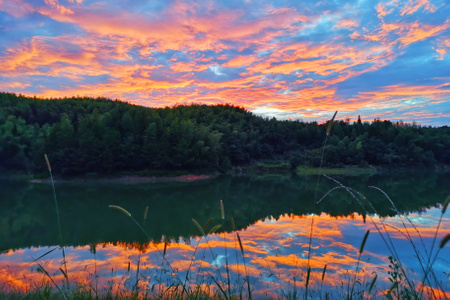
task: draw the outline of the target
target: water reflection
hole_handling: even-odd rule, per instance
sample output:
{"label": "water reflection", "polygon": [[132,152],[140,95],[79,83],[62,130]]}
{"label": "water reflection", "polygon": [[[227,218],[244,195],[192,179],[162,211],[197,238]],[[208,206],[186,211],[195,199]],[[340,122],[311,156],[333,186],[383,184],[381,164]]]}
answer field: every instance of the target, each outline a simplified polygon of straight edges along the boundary
{"label": "water reflection", "polygon": [[[389,257],[395,250],[411,279],[420,283],[423,270],[417,257],[429,257],[433,242],[438,243],[445,235],[450,233],[448,217],[444,216],[436,242],[434,238],[440,215],[439,201],[444,200],[449,191],[448,177],[444,175],[420,173],[402,177],[398,173],[391,176],[385,174],[373,176],[336,178],[354,191],[360,192],[370,203],[358,196],[357,200],[332,180],[322,179],[318,188],[319,197],[331,191],[319,204],[315,198],[317,177],[281,177],[277,178],[223,177],[195,182],[136,185],[111,185],[95,183],[59,184],[57,190],[66,255],[67,275],[71,286],[105,294],[110,291],[124,297],[136,291],[160,295],[169,287],[202,288],[205,293],[217,293],[219,285],[226,290],[229,284],[234,295],[247,295],[246,279],[247,275],[254,295],[262,297],[285,297],[304,292],[310,245],[309,264],[312,270],[309,285],[312,297],[318,297],[329,291],[336,297],[344,297],[351,282],[360,281],[354,288],[367,292],[374,275],[378,275],[374,290],[381,294],[390,287],[388,272]],[[8,292],[17,290],[26,291],[51,278],[61,287],[66,278],[61,271],[63,258],[59,246],[58,231],[50,186],[18,182],[0,183],[0,267],[0,290]],[[448,266],[449,246],[442,248],[433,269],[437,281],[435,295],[439,295],[439,289],[449,291]],[[198,238],[199,232],[191,218],[203,225],[213,218],[209,228],[221,223],[221,232]],[[143,233],[130,218],[116,210],[108,208],[111,203],[128,209],[138,222],[143,223],[144,211],[149,207]],[[383,193],[367,186],[381,186],[399,211],[409,217],[399,216]],[[371,231],[360,260],[359,249],[366,230]],[[221,220],[219,198],[225,203],[226,220]],[[243,255],[231,222],[231,216],[242,241]],[[311,225],[313,220],[312,241],[310,246]],[[433,254],[439,248],[435,244]]]}
{"label": "water reflection", "polygon": [[[98,286],[96,290],[103,293],[111,288],[120,295],[129,295],[137,283],[143,293],[154,288],[163,291],[165,287],[185,282],[185,277],[192,288],[203,285],[217,289],[212,277],[226,288],[228,275],[235,294],[246,294],[245,279],[248,272],[254,296],[281,297],[304,290],[308,255],[310,228],[312,216],[283,215],[276,219],[264,219],[239,232],[244,249],[245,265],[235,233],[220,233],[201,238],[174,241],[167,245],[164,256],[164,243],[136,244],[119,242],[115,244],[103,243],[95,245],[95,255],[92,246],[70,247],[66,248],[68,275],[72,284],[90,287]],[[390,287],[387,264],[390,253],[374,226],[385,224],[397,252],[409,274],[410,279],[420,281],[422,272],[410,243],[403,235],[408,234],[413,236],[412,242],[424,256],[423,244],[430,251],[441,210],[435,208],[423,213],[415,213],[408,216],[415,228],[409,224],[406,230],[401,223],[402,219],[397,216],[384,219],[375,216],[365,223],[361,215],[355,214],[350,217],[332,217],[327,214],[315,215],[310,263],[312,270],[310,282],[311,293],[316,296],[327,291],[336,296],[344,295],[348,284],[355,276],[364,284],[356,287],[364,290],[377,273],[376,292],[381,293]],[[26,290],[32,288],[34,283],[47,279],[44,274],[37,272],[37,263],[32,261],[52,249],[50,246],[28,249],[10,250],[0,256],[0,283],[3,290]],[[60,251],[53,251],[38,261],[60,285],[64,277],[60,270],[62,257]],[[445,291],[449,291],[448,268],[449,247],[442,250],[434,266],[434,273]],[[365,230],[371,231],[359,264],[360,271],[355,271],[358,261],[359,249]],[[448,226],[440,228],[439,237],[450,233]],[[322,273],[326,263],[328,269],[322,282]],[[444,217],[441,224],[449,224],[449,219]],[[227,276],[226,268],[227,260],[229,272]],[[417,236],[416,228],[422,237]]]}
{"label": "water reflection", "polygon": [[[154,241],[160,241],[162,236],[177,239],[198,235],[198,231],[190,219],[194,218],[203,225],[209,218],[220,219],[219,199],[224,200],[226,215],[234,218],[236,229],[243,229],[259,220],[269,217],[277,218],[286,214],[300,215],[325,212],[333,216],[346,216],[356,213],[363,215],[375,212],[366,202],[362,208],[344,189],[335,190],[325,199],[316,206],[315,201],[317,177],[311,176],[298,177],[263,178],[243,177],[223,177],[195,182],[135,185],[116,185],[95,183],[61,184],[56,185],[65,246],[76,246],[112,242],[146,242],[146,237],[126,217],[109,208],[110,204],[119,205],[127,209],[141,223],[145,210],[149,206],[145,230]],[[55,212],[50,185],[18,182],[0,182],[0,250],[17,249],[34,246],[44,246],[55,245],[59,243]],[[396,214],[384,195],[368,186],[377,186],[382,188],[394,202],[400,212],[405,213],[424,210],[445,199],[449,191],[448,176],[431,173],[413,173],[403,177],[398,174],[338,178],[342,182],[365,195],[380,216],[392,216]],[[319,198],[338,185],[330,180],[322,179],[318,188]],[[230,223],[226,223],[221,230],[231,231],[232,227]]]}

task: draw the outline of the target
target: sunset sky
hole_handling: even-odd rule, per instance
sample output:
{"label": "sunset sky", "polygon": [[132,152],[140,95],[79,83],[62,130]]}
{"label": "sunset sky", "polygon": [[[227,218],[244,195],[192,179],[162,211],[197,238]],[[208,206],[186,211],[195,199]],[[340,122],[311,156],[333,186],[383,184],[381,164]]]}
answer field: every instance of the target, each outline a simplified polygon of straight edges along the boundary
{"label": "sunset sky", "polygon": [[0,91],[12,92],[41,97],[100,96],[152,107],[159,107],[193,103],[204,104],[228,103],[243,106],[256,114],[281,119],[301,119],[305,121],[326,121],[338,110],[338,119],[351,118],[354,122],[359,114],[364,121],[380,118],[437,126],[450,124],[450,10],[447,0],[315,1],[283,0],[204,0],[147,1],[135,0],[114,1],[88,0],[0,0]]}

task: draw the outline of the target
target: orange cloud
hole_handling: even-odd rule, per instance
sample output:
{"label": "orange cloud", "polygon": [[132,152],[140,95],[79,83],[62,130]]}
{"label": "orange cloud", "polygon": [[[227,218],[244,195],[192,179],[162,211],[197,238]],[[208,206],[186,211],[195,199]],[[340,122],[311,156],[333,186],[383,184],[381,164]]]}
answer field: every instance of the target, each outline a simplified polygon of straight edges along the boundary
{"label": "orange cloud", "polygon": [[405,5],[400,11],[401,15],[410,15],[416,12],[421,8],[422,8],[423,6],[424,10],[431,12],[435,12],[437,8],[433,5],[431,4],[429,0],[409,0]]}
{"label": "orange cloud", "polygon": [[383,17],[389,14],[393,11],[393,9],[392,7],[388,7],[388,5],[384,3],[380,2],[380,4],[379,2],[375,8],[377,12],[378,17],[379,19],[383,19]]}
{"label": "orange cloud", "polygon": [[[391,97],[400,97],[400,100],[406,100],[410,98],[408,97],[415,96],[430,97],[433,99],[441,95],[449,94],[450,92],[449,90],[445,88],[447,84],[439,84],[441,85],[430,86],[420,85],[414,86],[396,85],[386,86],[382,89],[378,91],[364,92],[359,92],[359,99],[365,99],[369,98],[373,99],[377,99],[380,101],[388,99]],[[396,99],[399,101],[399,98]]]}
{"label": "orange cloud", "polygon": [[[139,13],[124,9],[117,12],[101,3],[86,4],[79,0],[47,0],[41,5],[29,5],[23,0],[14,0],[15,6],[0,0],[0,9],[19,17],[33,12],[44,20],[51,19],[76,29],[77,34],[41,36],[30,35],[12,44],[6,43],[0,57],[0,68],[6,71],[8,79],[0,85],[4,89],[29,95],[56,97],[79,95],[115,98],[138,104],[156,107],[184,103],[233,103],[251,109],[282,110],[305,117],[320,117],[327,110],[338,105],[349,112],[364,108],[385,107],[390,98],[408,100],[404,94],[387,96],[380,104],[368,98],[368,94],[381,95],[388,90],[374,83],[373,91],[357,94],[356,87],[340,89],[347,82],[356,82],[363,73],[383,74],[382,68],[403,57],[417,41],[431,40],[434,59],[444,60],[448,52],[448,39],[441,37],[449,27],[449,21],[435,25],[426,22],[426,17],[411,21],[411,17],[395,22],[384,17],[394,13],[410,16],[424,10],[431,16],[442,11],[425,0],[413,0],[406,2],[382,1],[375,6],[379,19],[369,25],[357,14],[347,12],[351,7],[347,6],[340,11],[316,12],[312,10],[307,14],[293,7],[276,8],[268,4],[249,14],[245,6],[241,8],[219,7],[214,1],[203,4],[178,1],[165,5],[156,13],[151,10]],[[324,34],[327,30],[333,33],[319,42],[309,37],[310,32]],[[346,28],[352,30],[352,34],[343,35],[334,29]],[[436,91],[433,104],[443,97],[444,93]],[[413,83],[393,81],[393,85],[413,86]],[[223,76],[214,73],[212,67],[222,71]],[[48,30],[46,21],[37,25]],[[42,82],[42,76],[54,79]],[[442,82],[436,75],[431,81]]]}
{"label": "orange cloud", "polygon": [[260,58],[254,55],[252,56],[238,56],[222,64],[225,67],[238,67],[249,66],[253,64],[255,62],[260,61]]}
{"label": "orange cloud", "polygon": [[354,20],[348,19],[344,19],[338,22],[338,23],[334,25],[334,27],[339,28],[347,28],[349,29],[360,26],[359,25],[359,23]]}
{"label": "orange cloud", "polygon": [[434,36],[447,29],[450,28],[450,23],[448,20],[445,24],[436,26],[419,24],[419,22],[415,22],[412,24],[408,24],[408,26],[404,28],[406,33],[400,37],[399,41],[404,45],[408,45],[415,42],[426,39],[430,37]]}
{"label": "orange cloud", "polygon": [[[100,65],[94,60],[95,54],[88,51],[81,51],[72,53],[64,51],[63,47],[57,39],[40,37],[35,37],[29,42],[23,44],[16,48],[10,48],[6,51],[6,55],[0,58],[0,66],[3,70],[7,71],[10,76],[18,76],[24,74],[32,75],[35,74],[50,75],[54,70],[57,75],[63,75],[73,79],[78,78],[77,74],[87,74],[90,72],[84,67],[89,66],[89,70]],[[39,71],[39,67],[48,67],[46,66],[54,67],[53,71]],[[66,67],[59,64],[69,64],[77,67],[69,67],[69,70],[64,70]],[[78,69],[80,72],[74,72],[74,69]]]}

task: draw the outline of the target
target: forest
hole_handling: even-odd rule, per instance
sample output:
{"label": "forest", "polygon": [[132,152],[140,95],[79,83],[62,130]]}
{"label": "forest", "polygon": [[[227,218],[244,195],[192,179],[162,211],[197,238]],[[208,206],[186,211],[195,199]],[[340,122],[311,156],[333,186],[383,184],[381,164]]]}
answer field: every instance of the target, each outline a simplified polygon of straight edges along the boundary
{"label": "forest", "polygon": [[[257,116],[243,108],[231,105],[183,105],[161,108],[150,108],[104,98],[77,97],[58,99],[42,99],[0,92],[0,172],[20,172],[34,175],[45,173],[46,169],[44,154],[48,154],[54,173],[69,176],[93,173],[100,174],[114,174],[122,172],[187,171],[228,172],[234,167],[247,165],[266,160],[286,161],[293,170],[299,166],[319,167],[328,124],[288,120],[284,121]],[[376,119],[371,122],[363,122],[359,119],[353,122],[349,120],[335,120],[327,140],[323,165],[328,167],[359,166],[401,167],[428,166],[439,164],[450,164],[450,130],[449,126],[435,127]]]}

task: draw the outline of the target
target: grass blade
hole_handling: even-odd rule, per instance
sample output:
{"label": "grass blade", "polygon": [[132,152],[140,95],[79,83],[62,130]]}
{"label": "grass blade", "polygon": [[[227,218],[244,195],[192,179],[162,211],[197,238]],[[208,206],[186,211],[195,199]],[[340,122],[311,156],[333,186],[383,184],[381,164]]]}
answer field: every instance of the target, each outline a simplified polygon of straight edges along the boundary
{"label": "grass blade", "polygon": [[333,116],[328,125],[326,133],[327,137],[330,134],[333,123],[336,115],[338,111],[336,111]]}
{"label": "grass blade", "polygon": [[144,220],[146,220],[148,215],[149,206],[147,206],[144,213]]}
{"label": "grass blade", "polygon": [[241,253],[244,257],[244,251],[241,239],[238,233],[236,233],[236,234],[238,238],[239,245],[240,247]]}
{"label": "grass blade", "polygon": [[392,297],[391,294],[393,290],[397,288],[398,284],[398,283],[399,282],[395,281],[388,291],[386,296],[388,297]]}
{"label": "grass blade", "polygon": [[50,280],[62,295],[64,299],[68,299],[64,292],[61,289],[56,283],[50,275],[43,267],[41,264],[37,263],[38,265],[38,272],[41,272],[45,274]]}
{"label": "grass blade", "polygon": [[47,154],[44,154],[44,156],[47,166],[49,172],[53,171],[52,170],[51,167]]}
{"label": "grass blade", "polygon": [[220,224],[218,224],[216,225],[212,228],[211,229],[209,232],[209,234],[211,234],[215,232],[223,226]]}
{"label": "grass blade", "polygon": [[211,217],[205,224],[203,227],[204,231],[206,231],[206,230],[211,222],[212,222],[213,219]]}
{"label": "grass blade", "polygon": [[204,230],[197,221],[193,218],[192,219],[192,220],[194,224],[198,229],[202,235],[202,236],[206,235]]}
{"label": "grass blade", "polygon": [[61,268],[59,268],[62,273],[64,276],[67,281],[68,279],[68,277],[65,271]]}
{"label": "grass blade", "polygon": [[109,205],[110,208],[116,209],[120,211],[126,215],[126,216],[131,217],[131,213],[130,213],[125,209],[119,206],[115,205]]}
{"label": "grass blade", "polygon": [[368,294],[370,294],[372,290],[377,279],[377,275],[375,275],[375,276],[371,282],[368,292]]}
{"label": "grass blade", "polygon": [[308,288],[309,284],[310,277],[311,271],[311,267],[308,267],[306,281],[305,285],[306,289]]}
{"label": "grass blade", "polygon": [[359,250],[359,253],[362,254],[362,252],[363,252],[366,241],[370,232],[370,230],[367,230],[364,237]]}
{"label": "grass blade", "polygon": [[37,258],[32,261],[37,261],[41,258],[49,254],[59,248],[60,247],[56,247],[43,254]]}
{"label": "grass blade", "polygon": [[443,205],[442,210],[442,214],[445,214],[447,208],[450,201],[450,197],[449,195]]}
{"label": "grass blade", "polygon": [[221,200],[220,200],[221,216],[222,220],[226,219],[225,218],[225,214],[223,201]]}
{"label": "grass blade", "polygon": [[167,247],[168,243],[169,242],[165,241],[164,244],[163,256],[167,255],[166,254]]}
{"label": "grass blade", "polygon": [[218,282],[213,276],[210,276],[211,278],[218,287],[224,296],[226,300],[227,298],[228,300],[228,296],[225,291]]}
{"label": "grass blade", "polygon": [[326,263],[323,269],[322,277],[321,281],[323,282],[325,277],[327,266],[327,265]]}
{"label": "grass blade", "polygon": [[450,238],[450,234],[447,234],[441,241],[439,245],[439,248],[442,249],[448,241]]}

